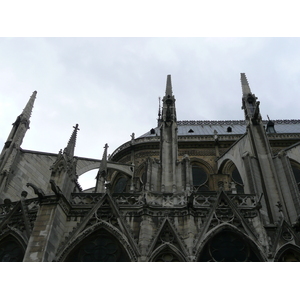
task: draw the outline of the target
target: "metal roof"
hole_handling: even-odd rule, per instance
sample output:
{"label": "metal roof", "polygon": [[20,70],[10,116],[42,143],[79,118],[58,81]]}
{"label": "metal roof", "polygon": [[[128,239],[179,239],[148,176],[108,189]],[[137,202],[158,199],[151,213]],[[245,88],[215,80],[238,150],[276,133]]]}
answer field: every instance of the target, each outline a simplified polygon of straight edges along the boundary
{"label": "metal roof", "polygon": [[[246,131],[246,122],[243,120],[237,120],[213,121],[201,120],[199,121],[177,121],[178,129],[178,136],[209,135],[213,135],[216,130],[218,135],[243,135]],[[300,133],[300,120],[272,120],[276,133]],[[159,136],[160,132],[159,127],[151,128],[155,131],[151,135],[151,130],[139,137],[144,137]],[[264,119],[263,123],[266,127],[268,121]]]}

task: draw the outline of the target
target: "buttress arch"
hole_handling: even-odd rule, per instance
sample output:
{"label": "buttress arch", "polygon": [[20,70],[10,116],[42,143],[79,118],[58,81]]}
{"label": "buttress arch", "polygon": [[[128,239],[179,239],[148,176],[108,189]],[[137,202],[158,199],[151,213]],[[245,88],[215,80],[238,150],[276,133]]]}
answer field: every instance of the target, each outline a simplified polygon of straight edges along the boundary
{"label": "buttress arch", "polygon": [[[77,164],[76,171],[78,176],[80,176],[87,172],[95,169],[99,169],[101,162],[101,160],[96,160],[83,158],[77,157]],[[107,163],[107,168],[120,171],[130,176],[132,176],[134,172],[134,166],[130,164],[126,164],[109,161]]]}

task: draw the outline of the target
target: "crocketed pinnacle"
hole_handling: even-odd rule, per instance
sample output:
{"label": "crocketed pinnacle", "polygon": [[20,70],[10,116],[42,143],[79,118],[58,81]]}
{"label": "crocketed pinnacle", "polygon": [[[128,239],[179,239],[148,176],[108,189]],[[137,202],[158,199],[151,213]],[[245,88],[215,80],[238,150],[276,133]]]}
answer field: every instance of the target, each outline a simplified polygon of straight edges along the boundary
{"label": "crocketed pinnacle", "polygon": [[64,153],[68,155],[69,157],[73,157],[74,156],[74,152],[76,144],[77,132],[79,130],[78,125],[77,123],[75,127],[73,127],[74,129],[72,134],[70,138],[67,146],[64,150]]}
{"label": "crocketed pinnacle", "polygon": [[23,118],[27,119],[28,120],[29,120],[31,115],[34,103],[34,102],[36,98],[37,91],[34,91],[33,93],[22,112]]}
{"label": "crocketed pinnacle", "polygon": [[251,90],[246,77],[245,73],[241,73],[241,81],[242,89],[243,97],[247,96],[247,95],[251,94]]}

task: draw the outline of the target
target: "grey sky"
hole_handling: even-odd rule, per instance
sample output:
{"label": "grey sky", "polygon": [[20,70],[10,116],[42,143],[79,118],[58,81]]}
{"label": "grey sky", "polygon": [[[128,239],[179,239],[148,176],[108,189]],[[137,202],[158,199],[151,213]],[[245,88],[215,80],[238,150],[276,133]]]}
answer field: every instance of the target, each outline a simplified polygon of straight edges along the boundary
{"label": "grey sky", "polygon": [[261,103],[261,112],[264,119],[269,115],[271,119],[300,119],[300,55],[300,38],[295,38],[0,38],[0,144],[3,145],[11,129],[11,125],[22,110],[34,90],[38,91],[30,127],[21,148],[56,153],[66,146],[74,125],[78,122],[79,130],[75,155],[101,159],[105,142],[109,145],[108,153],[112,153],[118,146],[129,140],[133,131],[137,138],[157,125],[158,97],[164,95],[167,74],[172,74],[173,92],[176,98],[177,116],[178,120],[242,120],[240,73],[246,73],[251,89]]}

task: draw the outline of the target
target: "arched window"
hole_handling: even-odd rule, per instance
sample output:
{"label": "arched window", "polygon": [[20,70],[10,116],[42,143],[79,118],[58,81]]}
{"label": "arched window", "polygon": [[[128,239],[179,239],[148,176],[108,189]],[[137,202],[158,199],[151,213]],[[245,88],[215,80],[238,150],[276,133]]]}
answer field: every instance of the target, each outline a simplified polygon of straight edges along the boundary
{"label": "arched window", "polygon": [[194,191],[207,191],[209,190],[208,185],[208,177],[206,171],[201,166],[197,165],[192,165],[192,174]]}
{"label": "arched window", "polygon": [[217,234],[210,239],[207,243],[203,249],[199,257],[199,261],[222,262],[248,262],[250,261],[255,262],[260,261],[258,257],[251,248],[249,244],[246,240],[236,233],[226,229]]}
{"label": "arched window", "polygon": [[0,262],[22,262],[24,257],[25,252],[23,248],[15,238],[11,237],[7,237],[0,241]]}
{"label": "arched window", "polygon": [[121,193],[126,192],[126,187],[128,182],[128,178],[124,177],[119,177],[121,178],[118,178],[113,190],[114,193]]}
{"label": "arched window", "polygon": [[105,230],[101,230],[92,234],[81,242],[70,254],[65,261],[72,262],[123,262],[130,261],[129,257],[120,243],[116,238]]}

